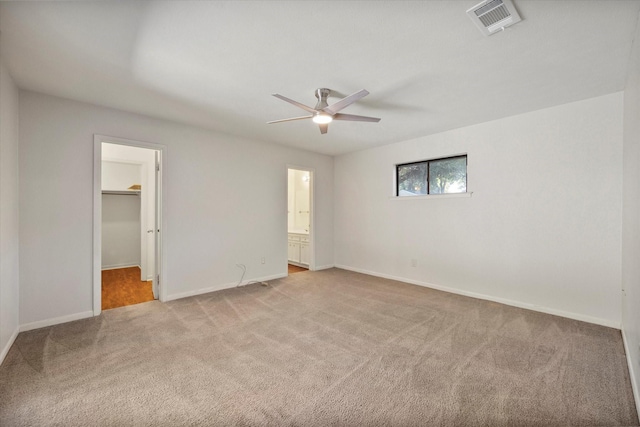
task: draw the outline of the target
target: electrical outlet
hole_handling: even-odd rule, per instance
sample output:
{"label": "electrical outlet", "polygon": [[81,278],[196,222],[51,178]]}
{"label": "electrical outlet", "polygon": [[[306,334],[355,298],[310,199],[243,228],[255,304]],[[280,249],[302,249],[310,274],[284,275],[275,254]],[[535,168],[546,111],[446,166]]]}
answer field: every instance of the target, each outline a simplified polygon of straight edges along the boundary
{"label": "electrical outlet", "polygon": [[261,257],[261,264],[265,264],[266,262],[266,261],[265,257]]}
{"label": "electrical outlet", "polygon": [[411,267],[417,267],[417,259],[411,259]]}

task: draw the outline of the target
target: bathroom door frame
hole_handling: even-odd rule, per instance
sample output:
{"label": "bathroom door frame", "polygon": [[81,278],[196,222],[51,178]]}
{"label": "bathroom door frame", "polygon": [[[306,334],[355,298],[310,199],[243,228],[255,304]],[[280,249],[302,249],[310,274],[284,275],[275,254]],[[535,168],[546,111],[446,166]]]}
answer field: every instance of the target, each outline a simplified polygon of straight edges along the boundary
{"label": "bathroom door frame", "polygon": [[158,220],[156,224],[156,257],[154,279],[154,286],[158,286],[158,297],[159,301],[165,301],[167,297],[166,249],[167,241],[165,234],[166,226],[166,186],[165,173],[167,158],[167,149],[166,145],[95,134],[94,139],[94,147],[93,208],[93,279],[92,283],[93,301],[93,312],[94,316],[100,315],[102,310],[102,300],[101,296],[102,286],[102,154],[102,143],[108,143],[154,150],[159,153],[159,163],[156,172],[158,183],[156,187],[156,216]]}
{"label": "bathroom door frame", "polygon": [[[285,178],[287,197],[286,196],[287,203],[285,212],[288,212],[288,193],[289,189],[288,180],[288,172],[290,169],[302,171],[309,173],[309,208],[310,214],[309,218],[310,222],[309,231],[309,237],[310,241],[309,250],[309,271],[313,271],[316,269],[315,254],[316,241],[315,230],[315,169],[313,168],[291,164],[287,164]],[[287,263],[285,266],[285,272],[288,271],[288,251],[286,251],[286,257]],[[285,225],[287,234],[287,244],[288,242],[288,214],[287,216],[287,220]],[[287,245],[285,245],[285,250],[287,249]]]}

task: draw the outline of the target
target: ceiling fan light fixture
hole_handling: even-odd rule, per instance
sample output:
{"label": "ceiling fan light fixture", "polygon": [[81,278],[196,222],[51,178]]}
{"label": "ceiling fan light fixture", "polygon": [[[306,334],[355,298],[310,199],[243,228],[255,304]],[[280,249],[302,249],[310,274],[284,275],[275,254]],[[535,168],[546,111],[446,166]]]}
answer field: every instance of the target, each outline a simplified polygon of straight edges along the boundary
{"label": "ceiling fan light fixture", "polygon": [[312,119],[314,123],[319,124],[327,124],[332,122],[333,121],[333,117],[331,115],[323,113],[319,113],[315,115],[314,115]]}
{"label": "ceiling fan light fixture", "polygon": [[311,118],[314,123],[319,125],[320,133],[325,135],[328,130],[328,124],[334,120],[349,121],[374,122],[379,122],[380,118],[371,117],[349,114],[338,113],[342,110],[370,93],[367,90],[363,89],[338,101],[332,105],[328,105],[327,98],[330,94],[332,90],[325,88],[316,89],[315,95],[318,100],[315,109],[276,93],[273,96],[291,104],[306,111],[311,114],[305,116],[269,121],[267,124],[279,123],[307,119]]}

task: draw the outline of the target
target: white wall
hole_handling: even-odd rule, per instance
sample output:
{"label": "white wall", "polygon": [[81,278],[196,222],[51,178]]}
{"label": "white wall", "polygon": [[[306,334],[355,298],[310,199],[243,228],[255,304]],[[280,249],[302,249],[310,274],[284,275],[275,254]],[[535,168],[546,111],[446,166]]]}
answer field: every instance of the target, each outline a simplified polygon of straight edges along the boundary
{"label": "white wall", "polygon": [[102,190],[121,191],[133,191],[129,188],[134,185],[142,185],[142,178],[141,165],[137,164],[117,162],[118,161],[107,161],[103,160],[102,165]]}
{"label": "white wall", "polygon": [[[235,264],[242,263],[248,267],[245,280],[286,275],[287,264],[287,163],[315,169],[316,191],[316,264],[320,267],[333,265],[333,159],[329,157],[286,147],[245,140],[171,122],[25,91],[20,91],[20,181],[21,185],[20,310],[20,324],[42,325],[55,320],[92,315],[92,275],[93,135],[98,134],[163,144],[167,147],[164,175],[167,195],[165,202],[167,227],[164,236],[167,274],[163,281],[171,298],[235,283],[240,279],[241,271]],[[266,257],[266,264],[259,263],[262,256]]]}
{"label": "white wall", "polygon": [[637,27],[629,65],[628,76],[624,93],[624,135],[623,158],[623,209],[622,232],[622,285],[623,289],[622,306],[622,327],[627,353],[628,362],[638,410],[640,411],[640,271],[640,26]]}
{"label": "white wall", "polygon": [[19,322],[19,277],[18,188],[18,90],[3,64],[0,60],[0,364],[17,335]]}
{"label": "white wall", "polygon": [[[142,191],[136,194],[126,195],[102,194],[102,223],[101,260],[102,268],[106,269],[138,266],[142,269],[143,252],[146,260],[147,250],[142,251],[143,235],[146,239],[147,232],[143,230],[142,218],[146,218],[141,211],[143,206]],[[130,191],[131,186],[138,185],[147,192],[147,175],[142,173],[142,164],[109,160],[102,160],[101,186],[103,191]],[[146,279],[146,269],[142,276]],[[146,220],[144,225],[146,229]]]}
{"label": "white wall", "polygon": [[140,266],[141,262],[141,195],[124,195],[102,194],[102,268],[104,269]]}
{"label": "white wall", "polygon": [[[337,266],[479,296],[603,324],[619,327],[621,319],[620,306],[622,110],[622,93],[616,93],[391,145],[339,156],[335,160],[335,261]],[[393,197],[394,164],[454,155],[468,152],[468,190],[474,194],[469,198],[397,199]],[[417,267],[411,267],[411,259],[417,259]]]}

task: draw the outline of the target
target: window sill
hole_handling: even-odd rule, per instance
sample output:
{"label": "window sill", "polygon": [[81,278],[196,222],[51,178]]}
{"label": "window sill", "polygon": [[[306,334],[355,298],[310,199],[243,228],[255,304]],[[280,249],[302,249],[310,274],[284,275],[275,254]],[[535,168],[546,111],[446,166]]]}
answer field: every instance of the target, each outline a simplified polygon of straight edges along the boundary
{"label": "window sill", "polygon": [[456,193],[440,194],[436,194],[417,196],[394,196],[390,197],[390,200],[421,200],[430,199],[428,200],[451,198],[468,198],[472,197],[473,192],[466,192],[464,193]]}

